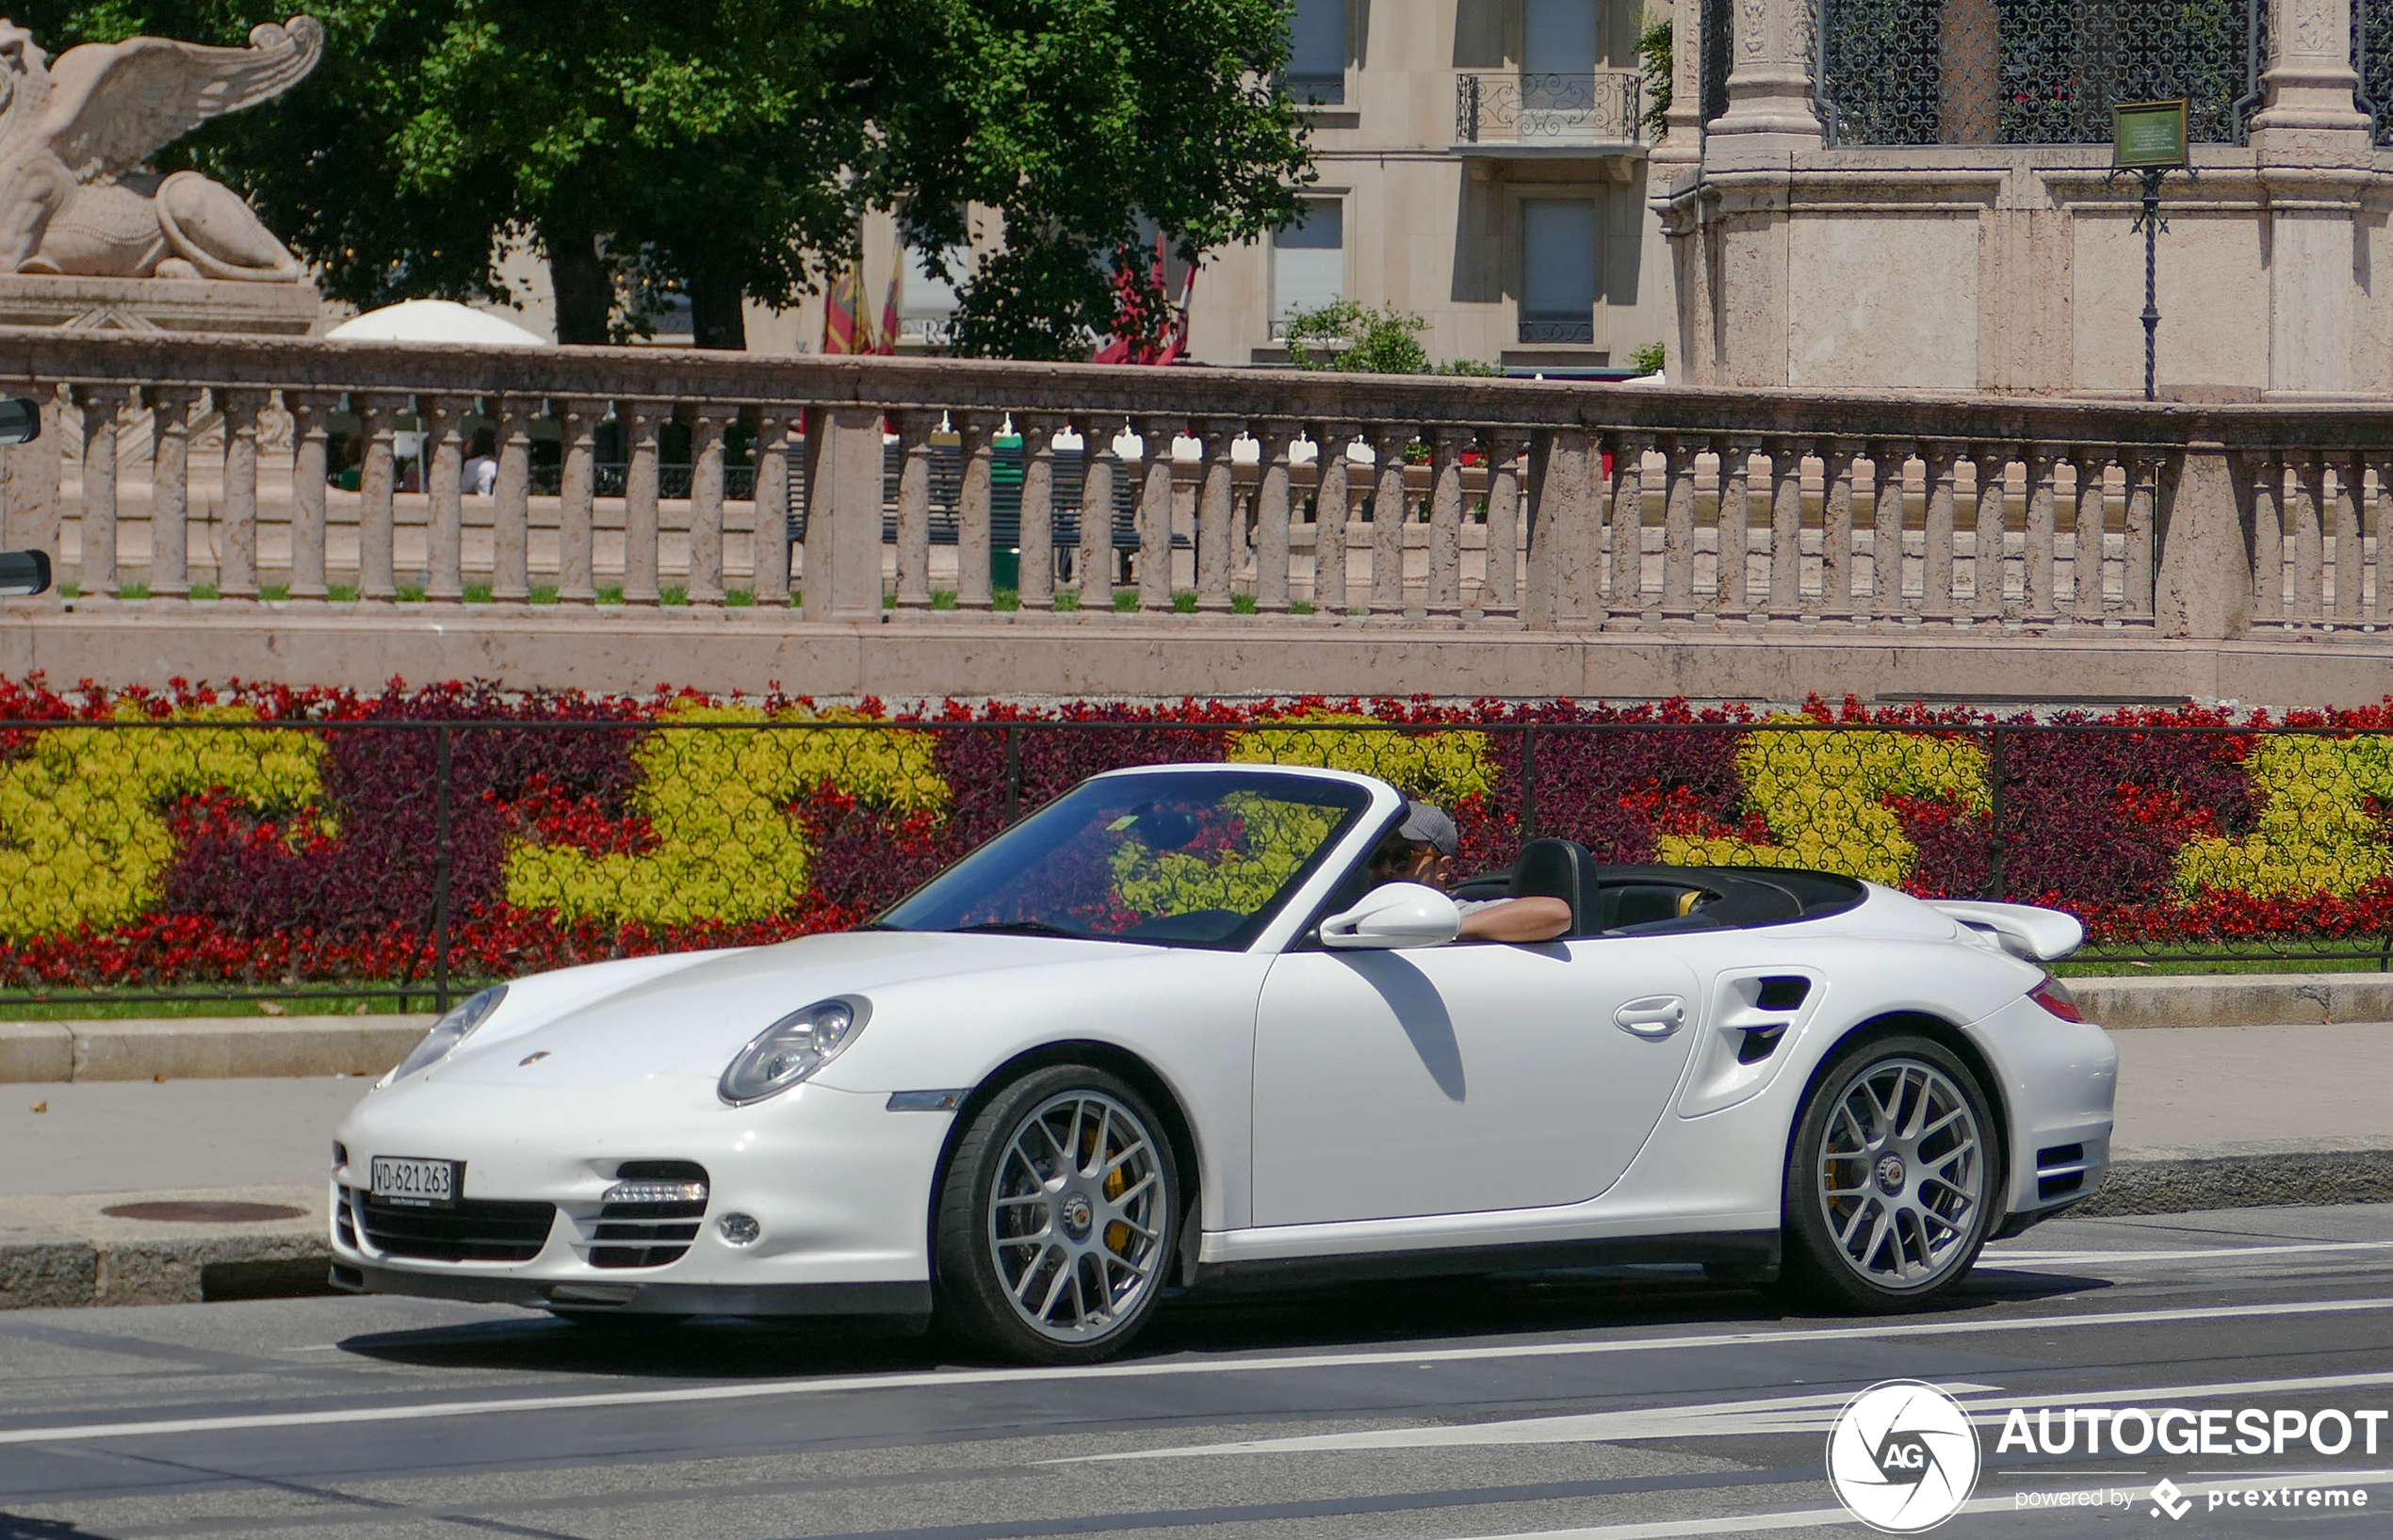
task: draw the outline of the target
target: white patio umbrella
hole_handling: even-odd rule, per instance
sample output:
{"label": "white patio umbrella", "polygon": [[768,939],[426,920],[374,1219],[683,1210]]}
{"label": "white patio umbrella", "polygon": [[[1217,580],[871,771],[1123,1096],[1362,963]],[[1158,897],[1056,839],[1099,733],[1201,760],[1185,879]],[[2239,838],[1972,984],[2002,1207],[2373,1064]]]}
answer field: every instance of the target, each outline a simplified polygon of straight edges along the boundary
{"label": "white patio umbrella", "polygon": [[415,299],[364,313],[330,330],[325,335],[332,340],[399,341],[491,346],[553,347],[549,340],[500,316],[448,300]]}

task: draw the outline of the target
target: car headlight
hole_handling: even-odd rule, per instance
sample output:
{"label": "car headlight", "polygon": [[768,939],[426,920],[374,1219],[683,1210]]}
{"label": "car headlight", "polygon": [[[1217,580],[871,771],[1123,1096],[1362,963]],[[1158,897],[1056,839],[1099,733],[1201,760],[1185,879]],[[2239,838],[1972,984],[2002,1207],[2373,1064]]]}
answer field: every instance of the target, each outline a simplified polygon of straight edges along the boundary
{"label": "car headlight", "polygon": [[719,1083],[719,1096],[736,1107],[766,1098],[800,1083],[838,1054],[863,1029],[870,1014],[870,1003],[859,997],[839,997],[821,1001],[784,1016],[753,1039],[730,1063]]}
{"label": "car headlight", "polygon": [[498,985],[481,991],[462,1001],[441,1017],[393,1072],[391,1081],[401,1079],[444,1059],[500,1005],[507,993],[507,985]]}

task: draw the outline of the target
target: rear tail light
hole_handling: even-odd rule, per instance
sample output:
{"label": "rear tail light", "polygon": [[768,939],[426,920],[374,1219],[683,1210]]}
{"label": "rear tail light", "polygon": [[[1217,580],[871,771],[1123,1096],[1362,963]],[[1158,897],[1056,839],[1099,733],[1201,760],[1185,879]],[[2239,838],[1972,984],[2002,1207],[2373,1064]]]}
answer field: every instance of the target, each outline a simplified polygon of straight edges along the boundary
{"label": "rear tail light", "polygon": [[2046,975],[2027,996],[2049,1013],[2067,1021],[2083,1023],[2086,1019],[2067,987],[2055,978]]}

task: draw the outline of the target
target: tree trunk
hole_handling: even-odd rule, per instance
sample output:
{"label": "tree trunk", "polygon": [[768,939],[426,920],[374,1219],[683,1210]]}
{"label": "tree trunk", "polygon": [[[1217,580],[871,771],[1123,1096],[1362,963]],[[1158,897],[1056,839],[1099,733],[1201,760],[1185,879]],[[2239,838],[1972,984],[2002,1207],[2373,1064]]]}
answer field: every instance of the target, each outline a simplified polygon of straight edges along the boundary
{"label": "tree trunk", "polygon": [[604,344],[610,341],[609,321],[614,297],[611,272],[597,252],[594,232],[560,230],[554,224],[543,226],[543,243],[547,250],[555,307],[557,340],[562,344]]}
{"label": "tree trunk", "polygon": [[693,342],[697,348],[731,350],[745,350],[743,287],[738,280],[724,274],[701,272],[693,275],[690,284]]}

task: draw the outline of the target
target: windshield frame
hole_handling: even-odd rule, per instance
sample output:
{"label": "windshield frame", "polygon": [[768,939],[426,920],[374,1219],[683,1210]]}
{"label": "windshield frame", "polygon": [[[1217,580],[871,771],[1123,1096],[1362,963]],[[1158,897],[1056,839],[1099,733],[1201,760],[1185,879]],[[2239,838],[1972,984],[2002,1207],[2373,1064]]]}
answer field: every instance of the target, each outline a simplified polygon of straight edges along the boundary
{"label": "windshield frame", "polygon": [[929,934],[1008,933],[897,924],[891,917],[1074,795],[1103,783],[1139,778],[1221,775],[1338,784],[1362,793],[1352,804],[1339,809],[1341,821],[1281,887],[1275,899],[1219,939],[1206,940],[1089,932],[1049,938],[1144,947],[1234,952],[1285,949],[1292,917],[1299,930],[1323,899],[1364,853],[1401,798],[1376,779],[1349,772],[1303,767],[1202,762],[1125,768],[1087,778],[973,849],[875,916],[866,929]]}

